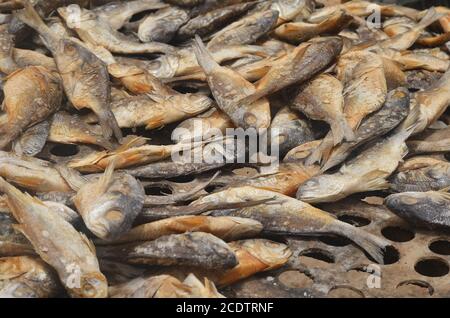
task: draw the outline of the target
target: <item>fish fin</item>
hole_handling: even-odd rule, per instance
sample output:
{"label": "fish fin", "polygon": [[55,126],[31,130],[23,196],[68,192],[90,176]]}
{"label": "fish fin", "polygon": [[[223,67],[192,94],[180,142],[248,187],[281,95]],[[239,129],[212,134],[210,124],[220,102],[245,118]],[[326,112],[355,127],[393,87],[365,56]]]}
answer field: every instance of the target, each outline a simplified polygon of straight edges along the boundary
{"label": "fish fin", "polygon": [[96,253],[96,248],[92,241],[83,233],[81,232],[79,232],[79,234],[82,240],[87,246],[91,252],[95,255]]}
{"label": "fish fin", "polygon": [[164,125],[164,116],[162,115],[158,115],[160,116],[156,116],[146,122],[145,130],[151,130],[157,128],[163,127]]}
{"label": "fish fin", "polygon": [[132,135],[129,135],[124,138],[123,139],[122,144],[117,148],[113,151],[116,153],[122,152],[134,147],[138,147],[146,144],[149,139],[144,137]]}
{"label": "fish fin", "polygon": [[361,175],[361,180],[364,180],[363,184],[365,193],[366,192],[371,191],[376,191],[380,190],[387,189],[389,188],[389,184],[385,178],[387,177],[387,176],[386,172],[377,169],[377,170],[372,171],[362,176]]}
{"label": "fish fin", "polygon": [[380,264],[384,264],[384,255],[388,247],[392,245],[390,242],[384,239],[376,236],[370,233],[343,222],[339,222],[337,226],[339,230],[333,233],[340,235],[345,234],[345,236],[351,240],[359,246],[364,250],[376,261]]}
{"label": "fish fin", "polygon": [[325,138],[322,142],[307,158],[305,162],[306,166],[311,166],[315,164],[315,163],[319,163],[326,162],[326,161],[329,157],[333,148],[333,144],[332,142],[328,142],[328,137],[325,137]]}
{"label": "fish fin", "polygon": [[205,73],[209,73],[213,71],[215,68],[220,67],[220,66],[214,59],[212,55],[208,50],[203,43],[201,39],[197,34],[195,37],[194,48],[194,52],[196,56],[198,62],[205,72]]}
{"label": "fish fin", "polygon": [[114,115],[111,110],[107,110],[99,112],[96,113],[98,117],[99,121],[99,123],[102,129],[102,133],[103,137],[109,139],[112,135],[113,134],[119,142],[121,142],[123,137],[122,132]]}
{"label": "fish fin", "polygon": [[331,130],[333,135],[334,145],[335,146],[341,143],[344,139],[348,141],[353,141],[355,138],[355,134],[354,132],[347,122],[345,118],[341,118],[341,119],[342,120],[334,121],[330,124]]}
{"label": "fish fin", "polygon": [[56,164],[54,167],[59,173],[61,176],[74,191],[77,191],[82,187],[89,181],[77,171],[63,164]]}
{"label": "fish fin", "polygon": [[427,119],[425,119],[421,118],[421,108],[419,104],[416,104],[411,110],[409,114],[405,120],[398,126],[394,132],[394,134],[398,134],[405,138],[404,139],[404,140],[408,139],[412,134],[414,134],[416,128],[420,126],[422,126],[422,121]]}
{"label": "fish fin", "polygon": [[112,161],[106,168],[102,176],[98,179],[97,184],[97,188],[99,192],[104,192],[105,190],[110,184],[112,180],[114,174],[115,166],[115,161]]}
{"label": "fish fin", "polygon": [[415,28],[419,30],[425,29],[426,28],[441,18],[445,16],[445,14],[438,13],[435,7],[431,7],[427,12],[427,13],[422,19],[416,26]]}

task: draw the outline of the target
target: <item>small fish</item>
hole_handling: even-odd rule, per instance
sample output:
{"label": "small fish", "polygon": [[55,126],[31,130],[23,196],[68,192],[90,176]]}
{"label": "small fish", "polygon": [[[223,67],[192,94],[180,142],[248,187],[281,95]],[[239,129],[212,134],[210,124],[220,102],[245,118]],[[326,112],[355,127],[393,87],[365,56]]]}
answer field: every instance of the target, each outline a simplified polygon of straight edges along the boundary
{"label": "small fish", "polygon": [[8,29],[8,25],[0,25],[0,72],[5,73],[3,74],[8,74],[12,73],[20,67],[16,63],[13,57],[14,39],[13,35],[9,33]]}
{"label": "small fish", "polygon": [[306,42],[300,45],[291,52],[274,63],[266,75],[256,83],[256,91],[240,101],[240,103],[246,105],[259,99],[267,95],[275,92],[295,83],[300,84],[307,81],[330,65],[341,52],[343,45],[342,39],[338,37],[325,37],[312,42]]}
{"label": "small fish", "polygon": [[338,12],[323,22],[316,24],[312,24],[304,22],[292,22],[283,24],[273,31],[277,37],[292,43],[298,44],[309,40],[323,34],[337,34],[349,25],[352,19],[352,17],[343,11],[338,11]]}
{"label": "small fish", "polygon": [[130,167],[163,160],[180,151],[194,148],[195,144],[181,144],[183,143],[172,145],[149,145],[145,144],[146,138],[136,137],[126,141],[119,148],[109,151],[93,152],[82,158],[79,158],[69,161],[68,166],[82,172],[99,172],[104,171],[111,162],[115,162],[116,168],[118,169]]}
{"label": "small fish", "polygon": [[178,234],[169,235],[161,237],[155,240],[142,243],[113,246],[98,247],[98,253],[101,258],[122,260],[132,264],[167,266],[173,265],[184,266],[192,266],[207,269],[222,270],[231,268],[237,265],[237,259],[234,253],[231,249],[225,242],[210,234],[199,232],[194,233]]}
{"label": "small fish", "polygon": [[144,224],[135,227],[125,234],[110,243],[117,244],[144,241],[151,241],[166,235],[187,233],[188,232],[200,232],[209,233],[225,241],[230,241],[258,236],[263,228],[259,222],[249,219],[236,217],[189,216],[180,216]]}
{"label": "small fish", "polygon": [[82,184],[73,199],[74,204],[82,217],[87,228],[99,238],[107,240],[112,240],[125,234],[130,230],[135,219],[142,209],[144,204],[145,192],[143,187],[140,182],[133,177],[125,173],[114,173],[114,164],[110,164],[107,168],[102,176],[95,181]]}
{"label": "small fish", "polygon": [[[95,46],[101,46],[113,53],[124,54],[139,54],[146,53],[150,54],[155,53],[175,53],[175,49],[171,46],[163,43],[153,42],[145,43],[141,43],[133,40],[118,31],[113,29],[109,23],[98,16],[95,12],[73,5],[70,7],[61,7],[57,9],[58,13],[66,22],[70,29],[74,29],[82,40]],[[80,12],[80,23],[73,23],[70,19],[71,10],[76,10]]]}
{"label": "small fish", "polygon": [[434,230],[439,229],[444,229],[446,230],[450,228],[450,198],[448,193],[444,191],[429,191],[427,192],[405,192],[388,196],[385,200],[385,205],[393,212],[403,219],[418,227],[423,227]]}
{"label": "small fish", "polygon": [[219,47],[233,45],[251,44],[270,31],[275,27],[279,15],[278,11],[268,10],[267,11],[259,12],[249,15],[229,25],[213,35],[207,46],[208,49],[212,51]]}
{"label": "small fish", "polygon": [[32,191],[41,192],[72,192],[73,190],[51,163],[46,161],[31,157],[21,157],[11,153],[0,151],[0,176],[6,179],[10,182],[16,185]]}
{"label": "small fish", "polygon": [[16,257],[8,257],[0,258],[0,298],[48,298],[57,297],[61,290],[60,284],[52,268],[38,258],[27,256],[18,256]]}
{"label": "small fish", "polygon": [[400,166],[397,173],[390,178],[390,188],[397,192],[418,192],[435,191],[446,188],[450,185],[450,163],[446,161],[429,157],[414,157],[409,159]]}
{"label": "small fish", "polygon": [[161,9],[167,7],[168,5],[158,0],[133,0],[135,1],[120,2],[116,1],[94,8],[93,10],[98,17],[108,22],[112,29],[117,30],[121,29],[132,17],[134,15],[144,11],[155,10]]}
{"label": "small fish", "polygon": [[206,278],[203,283],[197,279],[195,275],[191,274],[182,282],[173,276],[167,275],[162,275],[136,278],[128,282],[110,287],[109,292],[111,298],[221,298],[225,297],[218,292],[214,284]]}
{"label": "small fish", "polygon": [[113,145],[110,140],[103,137],[101,127],[96,125],[90,125],[83,121],[78,115],[74,115],[61,111],[54,115],[50,123],[48,141],[65,144],[92,144],[108,149],[112,149]]}
{"label": "small fish", "polygon": [[19,139],[14,142],[13,145],[14,152],[20,156],[22,155],[34,157],[35,156],[42,151],[45,145],[49,135],[50,125],[49,121],[46,120],[33,126],[28,129],[21,135]]}
{"label": "small fish", "polygon": [[74,107],[78,109],[87,108],[91,109],[99,118],[103,131],[104,138],[109,138],[113,133],[118,140],[122,140],[122,134],[118,126],[115,118],[109,108],[110,92],[109,76],[105,64],[92,53],[84,47],[69,39],[63,38],[59,38],[47,27],[33,7],[27,2],[24,9],[15,13],[18,18],[33,28],[45,39],[45,43],[52,52],[62,79],[64,89],[68,98]]}
{"label": "small fish", "polygon": [[311,179],[299,187],[297,194],[298,199],[309,203],[330,202],[335,202],[348,196],[355,193],[374,191],[386,189],[389,187],[386,179],[397,169],[398,165],[406,155],[408,151],[405,141],[412,133],[416,126],[416,120],[412,120],[412,118],[418,119],[418,108],[413,112],[415,116],[405,120],[392,135],[385,139],[380,140],[370,148],[366,149],[353,159],[341,167],[339,171],[333,174],[325,174]]}
{"label": "small fish", "polygon": [[407,70],[422,69],[426,70],[431,71],[445,72],[450,66],[450,61],[439,58],[429,54],[420,53],[404,51],[406,52],[397,53],[391,58],[401,65],[402,70]]}
{"label": "small fish", "polygon": [[341,143],[344,139],[347,141],[354,141],[355,135],[348,123],[343,112],[344,106],[343,86],[341,82],[333,76],[326,74],[322,74],[305,86],[297,96],[290,107],[293,109],[301,111],[310,118],[316,120],[322,120],[329,123],[333,135],[334,145]]}
{"label": "small fish", "polygon": [[354,150],[376,138],[383,136],[401,123],[409,114],[409,106],[410,102],[409,93],[405,88],[400,88],[392,91],[387,95],[385,103],[381,109],[369,115],[362,123],[355,133],[355,140],[343,143],[334,148],[328,159],[323,166],[321,171],[326,171],[336,166],[344,161]]}
{"label": "small fish", "polygon": [[111,105],[111,109],[118,122],[120,128],[133,128],[143,126],[148,130],[160,128],[166,125],[186,119],[197,115],[206,111],[213,106],[213,102],[208,96],[200,94],[182,94],[172,90],[169,95],[162,92],[159,95],[154,93],[145,95],[131,96],[127,98],[113,99]]}
{"label": "small fish", "polygon": [[4,98],[3,109],[5,110],[6,122],[0,125],[0,132],[1,138],[0,145],[0,149],[5,148],[25,130],[33,125],[45,120],[52,114],[58,110],[62,102],[62,92],[61,83],[57,75],[40,66],[32,66],[27,68],[19,70],[9,75],[3,89],[5,97]]}
{"label": "small fish", "polygon": [[271,120],[270,109],[269,103],[267,99],[262,99],[256,102],[242,105],[239,100],[255,92],[255,86],[243,78],[239,74],[228,68],[220,66],[202,43],[201,39],[197,35],[196,40],[195,52],[198,62],[207,76],[208,83],[219,107],[222,111],[228,115],[236,126],[246,128],[252,127],[258,129],[268,128]]}
{"label": "small fish", "polygon": [[444,152],[442,153],[450,152],[450,126],[445,128],[436,130],[424,138],[418,140],[414,139],[407,142],[407,144],[411,154],[435,153]]}
{"label": "small fish", "polygon": [[[66,221],[50,208],[37,199],[20,191],[0,178],[0,188],[8,197],[8,204],[14,216],[19,223],[16,227],[26,236],[42,259],[56,270],[62,283],[72,297],[107,297],[107,283],[105,277],[101,274],[93,245],[85,236],[77,231]],[[74,272],[78,274],[79,284],[74,284],[73,279]]]}
{"label": "small fish", "polygon": [[250,2],[248,3],[240,3],[217,9],[199,15],[191,19],[179,29],[176,35],[176,40],[180,41],[184,41],[194,37],[197,33],[201,38],[212,33],[220,28],[224,26],[235,18],[239,17],[244,14],[255,6],[256,2]]}
{"label": "small fish", "polygon": [[151,41],[166,43],[170,42],[173,38],[180,27],[189,21],[189,16],[186,10],[176,7],[170,7],[159,10],[155,13],[150,15],[140,23],[138,31],[138,37],[143,42],[153,42]]}
{"label": "small fish", "polygon": [[412,28],[404,33],[399,34],[389,39],[383,41],[378,45],[383,49],[406,50],[412,46],[420,36],[423,30],[441,18],[443,16],[437,12],[436,12],[435,8],[431,8],[419,23],[415,24]]}

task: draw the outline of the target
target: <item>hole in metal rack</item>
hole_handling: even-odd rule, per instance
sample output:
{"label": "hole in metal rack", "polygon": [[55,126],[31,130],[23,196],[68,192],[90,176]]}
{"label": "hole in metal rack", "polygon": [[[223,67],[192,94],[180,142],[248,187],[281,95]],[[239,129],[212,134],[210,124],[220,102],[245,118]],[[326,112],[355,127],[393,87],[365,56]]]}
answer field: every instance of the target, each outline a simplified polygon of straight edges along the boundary
{"label": "hole in metal rack", "polygon": [[[384,252],[384,265],[390,265],[398,262],[400,258],[400,254],[398,250],[393,246],[387,246],[385,251]],[[368,259],[376,263],[376,262],[365,250],[364,253]]]}
{"label": "hole in metal rack", "polygon": [[68,157],[73,156],[79,153],[80,150],[78,146],[74,145],[66,144],[60,144],[53,146],[50,151],[50,153],[56,156],[61,157]]}
{"label": "hole in metal rack", "polygon": [[381,230],[382,235],[386,238],[392,241],[397,242],[407,242],[413,240],[415,236],[414,232],[411,231],[407,229],[397,226],[387,226]]}
{"label": "hole in metal rack", "polygon": [[337,236],[324,236],[320,238],[320,241],[328,245],[337,247],[341,247],[346,246],[352,244],[352,241],[344,237],[335,235]]}
{"label": "hole in metal rack", "polygon": [[339,216],[338,215],[338,219],[343,222],[347,223],[356,227],[363,227],[369,225],[371,222],[372,221],[368,219],[360,216],[349,214],[343,214]]}
{"label": "hole in metal rack", "polygon": [[365,296],[363,292],[351,286],[343,285],[341,286],[335,286],[330,289],[328,293],[328,297],[337,298],[365,298]]}
{"label": "hole in metal rack", "polygon": [[312,258],[328,263],[335,263],[335,259],[333,254],[325,250],[324,250],[317,248],[313,248],[301,252],[299,255],[300,256]]}
{"label": "hole in metal rack", "polygon": [[450,269],[448,263],[444,260],[440,258],[434,257],[424,258],[420,260],[415,264],[415,268],[416,272],[424,276],[433,277],[440,277],[444,276],[448,274]]}
{"label": "hole in metal rack", "polygon": [[172,190],[170,188],[166,187],[150,186],[151,187],[146,187],[145,190],[146,195],[163,196],[164,196],[167,194],[172,194]]}
{"label": "hole in metal rack", "polygon": [[432,252],[441,255],[450,255],[450,241],[443,239],[438,239],[429,244],[429,248]]}
{"label": "hole in metal rack", "polygon": [[420,280],[408,280],[402,282],[397,285],[397,289],[403,286],[412,285],[417,286],[422,288],[426,288],[428,291],[428,293],[431,297],[434,293],[434,289],[428,282]]}

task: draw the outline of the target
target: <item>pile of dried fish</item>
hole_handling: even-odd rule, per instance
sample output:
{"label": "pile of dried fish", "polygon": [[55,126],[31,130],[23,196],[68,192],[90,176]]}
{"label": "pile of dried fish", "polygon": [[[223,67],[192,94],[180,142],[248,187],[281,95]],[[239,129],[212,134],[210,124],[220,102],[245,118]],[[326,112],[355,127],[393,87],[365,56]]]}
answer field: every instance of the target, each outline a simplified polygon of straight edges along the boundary
{"label": "pile of dried fish", "polygon": [[[450,229],[450,165],[445,156],[450,150],[450,118],[446,110],[450,102],[450,9],[441,6],[423,11],[405,7],[360,1],[284,0],[122,0],[0,0],[0,80],[2,107],[0,118],[0,297],[223,297],[223,288],[257,273],[294,265],[289,262],[292,252],[283,239],[288,236],[311,238],[333,235],[347,238],[373,261],[382,264],[391,242],[340,220],[321,208],[321,203],[335,202],[353,195],[379,195],[389,209],[415,226],[441,231]],[[249,133],[250,143],[235,138],[234,131]],[[278,150],[264,154],[265,147]]]}

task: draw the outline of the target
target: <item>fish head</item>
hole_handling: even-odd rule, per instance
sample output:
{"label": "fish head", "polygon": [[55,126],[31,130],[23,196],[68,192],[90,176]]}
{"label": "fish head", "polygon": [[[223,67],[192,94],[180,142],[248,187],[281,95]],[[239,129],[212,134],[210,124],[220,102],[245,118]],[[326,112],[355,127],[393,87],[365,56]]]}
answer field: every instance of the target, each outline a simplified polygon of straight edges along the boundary
{"label": "fish head", "polygon": [[61,7],[57,9],[58,14],[64,19],[68,27],[72,29],[81,29],[94,26],[96,21],[97,17],[95,13],[89,10],[82,8],[76,4],[72,4],[66,7]]}
{"label": "fish head", "polygon": [[58,52],[58,66],[66,72],[70,72],[74,70],[78,70],[81,66],[82,60],[80,57],[80,46],[72,40],[68,39],[63,39],[59,41]]}
{"label": "fish head", "polygon": [[278,0],[272,2],[271,9],[279,12],[279,17],[284,20],[287,21],[291,20],[302,13],[307,17],[313,10],[315,5],[314,1],[310,0]]}
{"label": "fish head", "polygon": [[75,288],[70,291],[73,296],[81,298],[106,298],[108,295],[108,286],[107,281],[104,275],[99,272],[91,272],[93,273],[88,273],[81,276],[80,281],[80,288]]}
{"label": "fish head", "polygon": [[340,199],[342,195],[345,195],[345,186],[347,183],[342,181],[339,175],[322,175],[313,178],[309,180],[299,187],[297,194],[297,199],[307,202],[317,202],[332,201]]}

